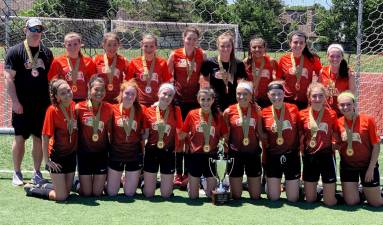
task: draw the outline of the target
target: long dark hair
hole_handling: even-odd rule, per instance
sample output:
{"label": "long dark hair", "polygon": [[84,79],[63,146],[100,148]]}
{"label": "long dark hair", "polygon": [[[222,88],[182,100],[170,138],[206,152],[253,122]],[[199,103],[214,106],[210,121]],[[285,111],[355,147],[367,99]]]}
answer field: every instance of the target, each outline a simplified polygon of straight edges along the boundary
{"label": "long dark hair", "polygon": [[265,49],[267,48],[267,44],[265,40],[263,38],[259,37],[254,37],[250,40],[249,45],[247,57],[245,60],[246,65],[250,65],[251,66],[253,58],[251,50],[252,43],[258,41],[262,42]]}
{"label": "long dark hair", "polygon": [[229,39],[230,42],[232,46],[232,50],[230,54],[230,65],[231,65],[229,73],[234,76],[237,70],[237,63],[235,55],[235,51],[234,38],[233,34],[229,31],[227,31],[218,36],[216,43],[217,44],[217,48],[219,48],[219,44],[222,39]]}
{"label": "long dark hair", "polygon": [[305,41],[305,46],[302,52],[302,55],[306,56],[311,62],[312,60],[313,62],[314,58],[318,58],[320,57],[315,53],[311,52],[308,46],[307,40],[308,38],[306,34],[304,32],[300,31],[293,31],[289,36],[289,43],[291,43],[293,35],[294,36],[296,36],[303,37]]}

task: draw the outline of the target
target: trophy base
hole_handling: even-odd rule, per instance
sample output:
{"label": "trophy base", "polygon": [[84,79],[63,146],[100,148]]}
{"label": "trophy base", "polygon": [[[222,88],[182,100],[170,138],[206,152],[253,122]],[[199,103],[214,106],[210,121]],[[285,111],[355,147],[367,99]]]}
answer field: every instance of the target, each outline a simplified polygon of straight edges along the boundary
{"label": "trophy base", "polygon": [[214,190],[213,192],[212,190],[212,203],[215,205],[222,205],[226,203],[230,200],[230,194],[231,196],[230,192],[218,192]]}

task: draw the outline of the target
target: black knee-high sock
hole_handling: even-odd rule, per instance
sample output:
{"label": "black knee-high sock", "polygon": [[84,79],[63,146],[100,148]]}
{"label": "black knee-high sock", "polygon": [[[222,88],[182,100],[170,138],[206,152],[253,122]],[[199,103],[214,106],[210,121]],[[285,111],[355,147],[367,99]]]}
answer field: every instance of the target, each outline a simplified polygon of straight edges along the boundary
{"label": "black knee-high sock", "polygon": [[183,173],[183,153],[181,152],[176,152],[176,174],[182,175]]}
{"label": "black knee-high sock", "polygon": [[49,199],[49,192],[53,189],[46,189],[38,187],[32,187],[27,194],[29,196],[45,199]]}

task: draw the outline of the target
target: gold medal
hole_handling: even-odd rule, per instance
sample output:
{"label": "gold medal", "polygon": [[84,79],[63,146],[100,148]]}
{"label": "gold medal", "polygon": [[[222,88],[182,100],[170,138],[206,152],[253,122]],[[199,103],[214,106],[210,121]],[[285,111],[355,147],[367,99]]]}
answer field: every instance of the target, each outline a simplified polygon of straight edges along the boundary
{"label": "gold medal", "polygon": [[33,77],[37,77],[39,74],[38,70],[36,69],[32,69],[32,72],[31,73]]}
{"label": "gold medal", "polygon": [[248,146],[249,144],[249,138],[244,138],[242,142],[244,146]]}
{"label": "gold medal", "polygon": [[309,145],[312,149],[313,148],[317,145],[317,143],[315,139],[311,139],[309,143]]}
{"label": "gold medal", "polygon": [[73,84],[72,87],[72,92],[75,93],[78,91],[77,85]]}
{"label": "gold medal", "polygon": [[352,148],[348,148],[346,151],[347,156],[351,157],[352,156],[354,155],[354,152]]}
{"label": "gold medal", "polygon": [[284,142],[284,141],[283,137],[278,137],[276,141],[276,142],[278,145],[282,145]]}
{"label": "gold medal", "polygon": [[209,152],[210,150],[210,146],[208,145],[204,145],[203,148],[204,153],[205,152]]}
{"label": "gold medal", "polygon": [[113,84],[108,84],[107,87],[108,91],[113,91],[114,87],[113,88]]}
{"label": "gold medal", "polygon": [[99,138],[98,134],[93,134],[92,136],[92,140],[93,142],[97,142]]}
{"label": "gold medal", "polygon": [[159,149],[163,149],[164,145],[164,141],[158,141],[157,144],[157,146]]}
{"label": "gold medal", "polygon": [[295,85],[295,88],[298,92],[300,89],[300,83],[298,81]]}

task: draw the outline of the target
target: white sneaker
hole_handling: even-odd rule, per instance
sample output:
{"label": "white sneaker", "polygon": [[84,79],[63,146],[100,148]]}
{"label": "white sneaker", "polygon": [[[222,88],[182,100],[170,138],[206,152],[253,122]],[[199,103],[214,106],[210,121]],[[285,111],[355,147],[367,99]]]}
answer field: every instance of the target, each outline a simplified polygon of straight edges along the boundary
{"label": "white sneaker", "polygon": [[21,172],[14,172],[13,174],[12,185],[15,186],[22,186],[24,184],[23,180],[23,176]]}

